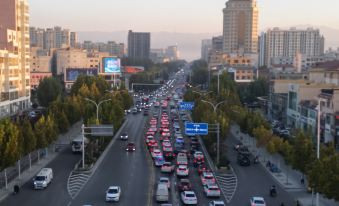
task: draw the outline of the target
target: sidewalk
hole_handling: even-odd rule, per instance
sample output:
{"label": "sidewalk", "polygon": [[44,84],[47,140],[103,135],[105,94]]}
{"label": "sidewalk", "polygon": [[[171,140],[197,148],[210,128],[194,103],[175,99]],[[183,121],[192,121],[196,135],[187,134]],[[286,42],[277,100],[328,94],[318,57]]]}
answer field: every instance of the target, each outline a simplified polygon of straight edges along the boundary
{"label": "sidewalk", "polygon": [[[286,165],[284,160],[282,156],[278,154],[271,155],[267,152],[265,148],[256,148],[256,142],[255,138],[253,138],[246,134],[241,133],[238,125],[232,125],[230,130],[231,134],[249,148],[250,152],[254,155],[259,155],[259,160],[262,165],[270,175],[275,178],[278,183],[288,192],[294,196],[297,201],[298,199],[302,206],[310,206],[315,205],[315,194],[312,199],[312,194],[308,193],[306,189],[307,182],[305,179],[305,185],[302,185],[300,180],[301,180],[302,175],[300,172],[293,169],[288,165]],[[339,202],[335,202],[334,200],[330,200],[325,198],[320,195],[319,202],[319,206],[339,206]],[[272,163],[276,165],[282,171],[279,173],[272,173],[266,166],[268,159]]]}
{"label": "sidewalk", "polygon": [[[21,177],[16,177],[15,179],[8,183],[7,188],[7,189],[4,187],[0,189],[0,202],[13,193],[13,189],[14,185],[18,185],[21,186],[27,182],[33,179],[34,175],[35,175],[44,167],[57,157],[60,151],[70,144],[71,139],[75,138],[75,137],[81,133],[81,126],[82,122],[78,122],[72,126],[66,134],[62,134],[58,136],[58,140],[53,144],[50,145],[47,150],[47,154],[40,158],[40,161],[36,162],[36,163],[31,165],[31,168],[29,168],[21,172]],[[61,148],[59,149],[57,151],[57,148]]]}

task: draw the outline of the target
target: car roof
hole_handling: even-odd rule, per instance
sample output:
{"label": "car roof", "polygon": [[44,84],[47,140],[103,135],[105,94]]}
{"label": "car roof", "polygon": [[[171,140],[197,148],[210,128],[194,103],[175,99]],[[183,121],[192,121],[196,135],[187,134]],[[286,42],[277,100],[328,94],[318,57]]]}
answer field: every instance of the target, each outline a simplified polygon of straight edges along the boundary
{"label": "car roof", "polygon": [[121,187],[117,186],[109,186],[108,190],[109,189],[119,189]]}
{"label": "car roof", "polygon": [[252,197],[253,200],[263,200],[264,202],[264,198],[262,197]]}
{"label": "car roof", "polygon": [[184,191],[185,194],[194,194],[195,195],[194,191]]}

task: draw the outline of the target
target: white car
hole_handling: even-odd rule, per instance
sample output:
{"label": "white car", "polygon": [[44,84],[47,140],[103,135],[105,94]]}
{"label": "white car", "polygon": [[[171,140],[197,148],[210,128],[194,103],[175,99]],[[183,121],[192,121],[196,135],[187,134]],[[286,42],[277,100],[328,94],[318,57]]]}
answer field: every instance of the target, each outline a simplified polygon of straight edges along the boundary
{"label": "white car", "polygon": [[121,194],[121,188],[118,186],[110,186],[106,192],[106,200],[107,202],[112,201],[119,201]]}
{"label": "white car", "polygon": [[220,197],[221,193],[220,194],[220,190],[218,186],[219,185],[213,184],[207,184],[205,185],[204,186],[204,192],[207,197]]}
{"label": "white car", "polygon": [[250,205],[253,206],[266,206],[266,205],[265,201],[263,197],[252,197],[250,200]]}
{"label": "white car", "polygon": [[169,190],[170,188],[170,181],[168,177],[160,177],[159,182],[157,183],[162,184],[166,184],[168,188]]}
{"label": "white car", "polygon": [[194,192],[195,191],[185,191],[181,193],[181,198],[182,202],[186,205],[197,205],[198,203],[197,198]]}
{"label": "white car", "polygon": [[174,164],[173,166],[171,162],[165,162],[162,166],[161,168],[161,172],[166,173],[170,173],[174,171]]}
{"label": "white car", "polygon": [[177,168],[176,172],[177,176],[184,177],[188,176],[189,174],[189,170],[187,166],[188,165],[179,165]]}
{"label": "white car", "polygon": [[222,201],[218,201],[214,200],[216,201],[211,201],[209,204],[209,206],[225,206],[225,203]]}
{"label": "white car", "polygon": [[201,178],[202,185],[213,184],[215,184],[215,179],[212,172],[208,172],[206,171],[202,173]]}
{"label": "white car", "polygon": [[158,157],[162,157],[163,156],[161,151],[158,149],[154,149],[152,153],[151,152],[152,158]]}
{"label": "white car", "polygon": [[203,153],[200,151],[196,151],[194,154],[194,158],[196,159],[201,158],[203,159],[204,157]]}

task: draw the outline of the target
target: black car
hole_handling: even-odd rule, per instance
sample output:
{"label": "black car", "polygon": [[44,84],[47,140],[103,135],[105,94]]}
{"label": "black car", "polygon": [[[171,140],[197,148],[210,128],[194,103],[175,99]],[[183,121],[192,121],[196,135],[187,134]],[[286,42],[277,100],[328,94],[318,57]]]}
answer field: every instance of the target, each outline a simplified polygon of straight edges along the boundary
{"label": "black car", "polygon": [[251,162],[248,156],[244,155],[238,155],[237,160],[238,164],[241,166],[250,166]]}
{"label": "black car", "polygon": [[166,161],[171,161],[175,156],[173,152],[164,152],[163,155]]}
{"label": "black car", "polygon": [[250,154],[249,149],[245,146],[239,146],[237,150],[238,154],[245,156],[249,156]]}

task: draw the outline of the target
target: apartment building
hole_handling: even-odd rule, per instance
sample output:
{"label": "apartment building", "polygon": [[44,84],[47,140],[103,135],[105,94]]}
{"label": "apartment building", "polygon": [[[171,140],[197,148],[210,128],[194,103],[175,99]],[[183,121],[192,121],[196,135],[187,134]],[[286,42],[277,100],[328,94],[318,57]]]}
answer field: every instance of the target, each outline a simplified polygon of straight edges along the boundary
{"label": "apartment building", "polygon": [[0,117],[3,117],[15,114],[30,107],[30,52],[29,48],[30,44],[29,33],[29,8],[27,0],[1,0],[0,3],[0,83],[1,81],[0,90]]}
{"label": "apartment building", "polygon": [[292,28],[289,30],[284,30],[277,28],[267,30],[266,35],[261,35],[265,43],[265,51],[259,51],[264,55],[265,65],[269,67],[273,64],[293,64],[295,56],[300,53],[305,59],[310,59],[323,56],[324,52],[324,37],[320,33],[318,29],[309,28],[305,30],[295,29],[297,28]]}

